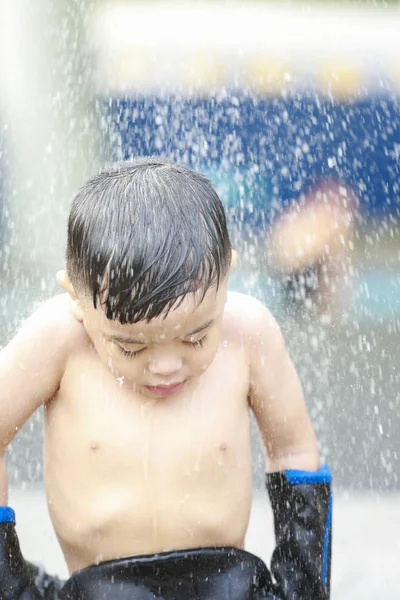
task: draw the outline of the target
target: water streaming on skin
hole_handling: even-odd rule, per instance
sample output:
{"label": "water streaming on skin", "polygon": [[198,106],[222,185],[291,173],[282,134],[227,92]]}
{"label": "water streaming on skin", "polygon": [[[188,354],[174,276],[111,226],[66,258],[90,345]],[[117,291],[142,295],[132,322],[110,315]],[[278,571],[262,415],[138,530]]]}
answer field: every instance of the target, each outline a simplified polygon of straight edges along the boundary
{"label": "water streaming on skin", "polygon": [[194,538],[194,531],[185,525],[182,513],[184,507],[190,499],[191,496],[188,492],[179,502],[177,507],[179,516],[180,516],[179,521],[181,528],[188,534],[190,538]]}
{"label": "water streaming on skin", "polygon": [[150,476],[150,462],[151,452],[152,430],[153,420],[154,416],[153,411],[153,404],[150,402],[146,404],[141,404],[141,418],[143,426],[145,445],[145,449],[143,461],[143,471],[146,493],[146,498],[151,514],[153,539],[153,543],[157,546],[159,537],[159,525],[157,515],[157,508],[154,500],[155,496],[152,487]]}
{"label": "water streaming on skin", "polygon": [[[196,459],[193,468],[193,472],[199,473],[204,452],[203,447],[204,449],[204,439],[201,435],[199,441],[196,440],[196,444],[198,447],[196,455]],[[203,412],[198,410],[198,407],[196,399],[196,391],[194,391],[191,396],[190,410],[196,413],[196,423],[198,423],[199,427],[202,428]]]}

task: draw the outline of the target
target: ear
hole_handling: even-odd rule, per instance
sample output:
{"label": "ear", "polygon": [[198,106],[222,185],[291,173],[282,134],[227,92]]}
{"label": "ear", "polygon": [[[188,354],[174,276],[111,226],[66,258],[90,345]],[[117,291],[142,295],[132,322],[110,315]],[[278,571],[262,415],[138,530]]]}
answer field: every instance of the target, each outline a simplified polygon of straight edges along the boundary
{"label": "ear", "polygon": [[70,300],[70,304],[72,312],[74,316],[78,321],[82,322],[84,317],[83,311],[81,303],[69,277],[67,272],[65,270],[61,270],[57,272],[56,277],[58,284],[69,294]]}
{"label": "ear", "polygon": [[233,248],[232,251],[232,255],[230,269],[233,269],[236,265],[238,260],[238,256],[236,251]]}

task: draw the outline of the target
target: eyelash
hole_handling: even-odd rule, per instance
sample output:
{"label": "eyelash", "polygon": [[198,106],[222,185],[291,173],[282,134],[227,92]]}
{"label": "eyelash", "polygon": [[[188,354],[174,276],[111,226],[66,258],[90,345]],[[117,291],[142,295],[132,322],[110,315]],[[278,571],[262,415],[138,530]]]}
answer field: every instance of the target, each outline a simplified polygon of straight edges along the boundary
{"label": "eyelash", "polygon": [[117,345],[117,347],[120,353],[124,356],[128,357],[133,358],[138,354],[144,350],[145,349],[143,349],[136,351],[128,351]]}
{"label": "eyelash", "polygon": [[[136,351],[128,351],[122,348],[121,346],[117,345],[117,347],[119,351],[123,356],[133,358],[139,353],[144,351],[145,349],[144,347],[143,349]],[[207,334],[200,339],[194,342],[182,342],[184,343],[191,346],[196,349],[201,348],[203,347],[207,339]]]}
{"label": "eyelash", "polygon": [[185,342],[183,343],[188,344],[190,345],[196,349],[203,347],[207,339],[207,335],[206,333],[203,337],[198,340],[194,342]]}

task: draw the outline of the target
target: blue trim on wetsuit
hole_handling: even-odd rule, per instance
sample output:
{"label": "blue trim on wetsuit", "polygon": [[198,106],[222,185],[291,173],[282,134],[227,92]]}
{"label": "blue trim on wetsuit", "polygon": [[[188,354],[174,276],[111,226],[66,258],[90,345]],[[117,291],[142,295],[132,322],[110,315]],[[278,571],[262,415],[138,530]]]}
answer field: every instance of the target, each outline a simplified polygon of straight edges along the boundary
{"label": "blue trim on wetsuit", "polygon": [[329,506],[327,518],[325,526],[324,535],[323,561],[322,570],[322,580],[325,587],[327,585],[328,567],[329,547],[330,543],[330,533],[332,525],[333,496],[331,491],[329,501]]}
{"label": "blue trim on wetsuit", "polygon": [[327,483],[332,483],[332,476],[329,468],[327,465],[323,465],[318,471],[312,471],[289,469],[285,471],[285,473],[290,484],[304,484]]}
{"label": "blue trim on wetsuit", "polygon": [[7,506],[0,506],[0,523],[5,523],[10,522],[15,523],[15,513],[13,509]]}

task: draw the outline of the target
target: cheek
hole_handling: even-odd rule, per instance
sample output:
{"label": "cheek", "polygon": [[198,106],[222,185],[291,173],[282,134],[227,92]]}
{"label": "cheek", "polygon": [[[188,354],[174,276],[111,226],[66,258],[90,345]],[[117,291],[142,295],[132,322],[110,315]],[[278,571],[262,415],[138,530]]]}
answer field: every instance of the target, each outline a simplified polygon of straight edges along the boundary
{"label": "cheek", "polygon": [[124,357],[123,355],[112,353],[106,357],[105,361],[107,364],[109,370],[116,379],[122,378],[139,384],[146,369],[145,363],[137,357],[137,358]]}
{"label": "cheek", "polygon": [[198,373],[205,371],[210,365],[215,357],[216,353],[218,349],[218,345],[210,343],[207,347],[205,347],[200,350],[195,350],[190,358],[189,363],[192,369]]}
{"label": "cheek", "polygon": [[111,344],[101,339],[95,346],[98,354],[102,360],[107,366],[111,373],[116,377],[124,376],[126,377],[143,369],[142,360],[139,359],[139,356],[134,358],[126,357],[121,353]]}

